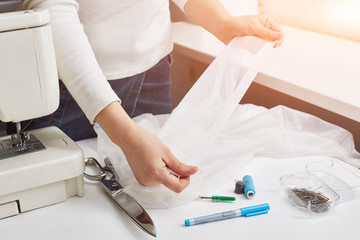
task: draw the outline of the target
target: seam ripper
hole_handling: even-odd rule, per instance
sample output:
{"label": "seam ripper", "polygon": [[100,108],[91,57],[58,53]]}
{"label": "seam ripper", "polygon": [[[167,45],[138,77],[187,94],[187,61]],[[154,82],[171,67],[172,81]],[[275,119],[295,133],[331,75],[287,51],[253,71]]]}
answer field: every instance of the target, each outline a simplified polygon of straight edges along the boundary
{"label": "seam ripper", "polygon": [[216,202],[225,201],[235,201],[236,199],[235,197],[227,196],[199,196],[200,199],[211,199],[211,200]]}

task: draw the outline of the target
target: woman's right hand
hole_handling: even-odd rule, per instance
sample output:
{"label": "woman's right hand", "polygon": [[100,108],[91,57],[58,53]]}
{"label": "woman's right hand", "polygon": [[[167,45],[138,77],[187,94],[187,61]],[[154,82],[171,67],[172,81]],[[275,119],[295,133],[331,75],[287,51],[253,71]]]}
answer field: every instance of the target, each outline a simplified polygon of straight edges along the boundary
{"label": "woman's right hand", "polygon": [[[168,147],[164,144],[154,135],[145,129],[135,123],[128,116],[121,106],[119,102],[113,102],[99,113],[95,120],[102,128],[112,141],[120,147],[124,153],[129,164],[139,184],[146,186],[157,184],[162,184],[171,190],[178,193],[185,189],[190,184],[190,176],[197,172],[197,167],[183,164],[173,155]],[[169,169],[180,176],[179,178],[169,171]]]}

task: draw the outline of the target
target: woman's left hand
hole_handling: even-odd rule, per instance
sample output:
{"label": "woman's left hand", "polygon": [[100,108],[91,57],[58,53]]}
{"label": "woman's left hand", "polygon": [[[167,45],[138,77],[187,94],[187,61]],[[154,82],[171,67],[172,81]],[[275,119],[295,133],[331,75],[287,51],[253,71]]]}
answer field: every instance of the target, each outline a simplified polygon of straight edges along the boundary
{"label": "woman's left hand", "polygon": [[227,45],[234,37],[251,36],[256,36],[266,40],[272,41],[276,41],[274,47],[277,47],[281,45],[283,41],[283,32],[278,24],[273,21],[270,17],[263,15],[253,15],[249,16],[230,16],[219,23],[218,27],[216,32],[214,32],[215,36]]}

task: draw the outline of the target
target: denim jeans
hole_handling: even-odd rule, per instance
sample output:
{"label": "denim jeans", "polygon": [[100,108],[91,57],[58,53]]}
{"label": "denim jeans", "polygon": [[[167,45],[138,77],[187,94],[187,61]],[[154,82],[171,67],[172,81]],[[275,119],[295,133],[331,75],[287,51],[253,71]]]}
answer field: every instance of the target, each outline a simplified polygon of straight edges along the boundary
{"label": "denim jeans", "polygon": [[[145,72],[126,78],[109,81],[110,85],[122,101],[122,106],[129,116],[132,118],[144,113],[161,114],[171,113],[172,110],[170,88],[171,85],[170,74],[171,55],[168,55],[157,63],[155,66]],[[93,126],[86,117],[63,83],[59,80],[60,88],[60,103],[59,107],[53,114],[28,121],[22,122],[22,126],[26,131],[49,126],[55,126],[59,128],[73,140],[76,141],[89,138],[96,137]],[[16,129],[14,124],[7,124],[7,130],[8,134],[14,133]]]}

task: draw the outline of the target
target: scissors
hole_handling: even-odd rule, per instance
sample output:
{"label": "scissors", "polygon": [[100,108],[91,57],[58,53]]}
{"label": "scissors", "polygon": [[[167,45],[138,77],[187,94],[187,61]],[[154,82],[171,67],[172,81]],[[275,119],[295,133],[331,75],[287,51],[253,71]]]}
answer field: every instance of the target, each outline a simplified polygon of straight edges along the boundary
{"label": "scissors", "polygon": [[136,199],[124,192],[122,187],[117,180],[118,176],[110,160],[107,158],[104,159],[105,165],[104,169],[95,158],[85,158],[85,165],[86,169],[91,168],[97,174],[88,174],[85,169],[84,176],[88,179],[94,181],[98,181],[108,194],[125,213],[143,230],[156,238],[156,229],[154,224],[152,220],[148,214],[136,200]]}

